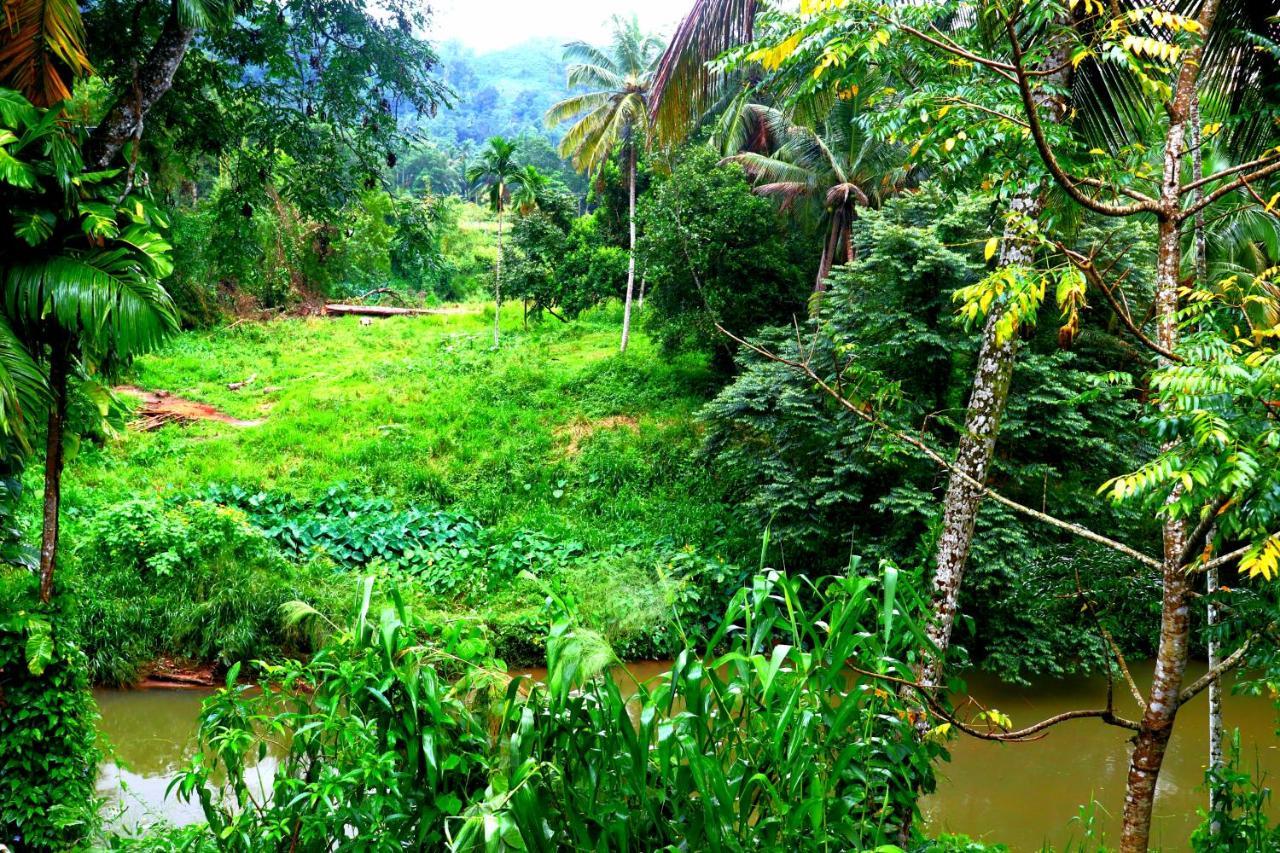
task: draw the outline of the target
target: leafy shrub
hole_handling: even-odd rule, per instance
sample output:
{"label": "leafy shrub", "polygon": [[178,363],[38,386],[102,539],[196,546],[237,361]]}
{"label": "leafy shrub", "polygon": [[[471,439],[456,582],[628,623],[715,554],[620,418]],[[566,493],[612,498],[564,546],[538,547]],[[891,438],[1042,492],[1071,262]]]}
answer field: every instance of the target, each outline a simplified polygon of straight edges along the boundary
{"label": "leafy shrub", "polygon": [[720,164],[714,154],[704,147],[695,147],[641,200],[638,213],[642,234],[638,262],[652,289],[646,304],[646,321],[668,349],[686,347],[715,353],[721,367],[730,368],[731,341],[714,328],[717,322],[739,336],[752,334],[763,325],[805,313],[805,301],[812,289],[818,254],[796,229],[779,217],[771,201],[755,194],[739,166]]}
{"label": "leafy shrub", "polygon": [[[466,620],[432,623],[417,619],[398,596],[379,614],[371,614],[373,580],[362,581],[362,600],[351,628],[336,635],[309,662],[288,661],[268,669],[260,688],[235,684],[235,669],[228,675],[227,688],[204,705],[199,736],[209,758],[198,757],[176,789],[182,799],[198,798],[219,849],[245,851],[287,848],[323,851],[339,838],[368,849],[443,849],[446,839],[445,821],[483,788],[492,747],[483,714],[485,690],[501,670],[475,626]],[[288,746],[268,790],[254,795],[249,770],[265,746],[261,732],[288,732]],[[214,772],[228,774],[226,787],[210,784]],[[299,607],[299,617],[320,618],[316,612]]]}
{"label": "leafy shrub", "polygon": [[387,499],[357,496],[343,486],[331,487],[316,501],[302,501],[279,494],[249,491],[235,486],[209,487],[204,496],[214,503],[236,507],[286,554],[305,559],[322,555],[347,568],[376,567],[390,574],[412,577],[431,593],[444,596],[474,595],[507,584],[521,572],[549,573],[583,553],[581,543],[556,541],[540,533],[518,532],[509,539],[501,539],[469,517],[443,510],[414,507],[398,509]]}
{"label": "leafy shrub", "polygon": [[0,842],[21,851],[62,851],[75,846],[91,829],[95,819],[95,789],[98,754],[95,744],[96,709],[89,688],[85,656],[68,640],[66,630],[54,630],[46,619],[19,610],[0,614]]}
{"label": "leafy shrub", "polygon": [[[555,618],[547,643],[549,672],[545,684],[504,678],[484,638],[469,621],[423,621],[392,594],[393,605],[372,614],[372,581],[364,581],[358,617],[310,661],[271,666],[260,689],[232,684],[205,705],[199,735],[204,749],[177,786],[180,797],[199,800],[209,823],[207,841],[222,850],[326,849],[336,841],[372,849],[511,849],[869,849],[895,842],[917,814],[915,798],[933,787],[932,760],[944,752],[935,738],[916,738],[911,709],[875,675],[857,678],[844,668],[849,660],[877,674],[910,674],[909,651],[918,648],[920,603],[891,566],[878,577],[854,572],[816,587],[772,572],[757,575],[734,596],[710,645],[726,652],[702,655],[685,647],[669,673],[625,693],[606,671],[618,660],[600,636],[579,626],[571,603],[552,598]],[[264,750],[267,731],[288,749],[267,789],[251,795],[252,763]],[[299,604],[295,617],[319,618]]]}
{"label": "leafy shrub", "polygon": [[297,639],[287,634],[281,620],[279,606],[304,594],[327,603],[326,583],[331,570],[319,565],[293,565],[284,559],[239,510],[201,501],[167,504],[150,499],[124,502],[98,512],[89,523],[64,576],[69,607],[66,623],[89,657],[89,672],[95,683],[128,684],[137,680],[146,664],[165,655],[224,665],[257,658],[276,658]]}

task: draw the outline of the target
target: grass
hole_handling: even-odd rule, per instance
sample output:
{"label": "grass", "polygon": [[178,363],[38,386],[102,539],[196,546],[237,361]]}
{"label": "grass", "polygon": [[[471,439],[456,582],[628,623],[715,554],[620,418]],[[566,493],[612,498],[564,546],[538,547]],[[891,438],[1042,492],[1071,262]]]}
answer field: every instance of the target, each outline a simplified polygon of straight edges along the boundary
{"label": "grass", "polygon": [[[260,613],[248,618],[224,595],[217,623],[262,632],[260,648],[244,636],[232,647],[215,636],[196,644],[153,610],[167,601],[159,586],[174,583],[175,575],[133,583],[135,569],[117,565],[101,553],[102,528],[95,520],[130,501],[204,494],[212,484],[274,491],[307,501],[342,483],[352,492],[388,499],[398,506],[438,507],[469,515],[501,537],[530,532],[581,544],[587,555],[599,554],[601,569],[565,571],[571,594],[588,601],[606,596],[618,547],[662,545],[668,555],[681,549],[742,560],[752,548],[697,453],[700,437],[695,415],[716,384],[702,355],[665,355],[641,333],[626,354],[618,354],[620,311],[601,309],[570,325],[552,321],[523,330],[519,304],[504,309],[502,346],[492,348],[492,310],[477,306],[474,313],[380,320],[362,326],[358,318],[294,318],[185,334],[135,365],[131,383],[215,406],[238,419],[262,421],[252,428],[212,422],[165,426],[150,433],[131,429],[102,445],[85,444],[68,466],[64,481],[63,576],[79,602],[82,640],[101,678],[126,681],[150,655],[182,648],[216,649],[219,660],[249,659],[278,650]],[[262,601],[299,596],[346,601],[352,581],[342,570],[282,572],[277,584],[261,566],[248,573],[191,566],[198,600],[219,589],[221,575],[242,594]],[[436,606],[477,613],[510,639],[511,657],[523,663],[538,655],[536,619],[544,593],[523,581],[478,600],[437,601]],[[661,556],[628,574],[652,583],[636,600],[661,601],[668,587]],[[31,469],[26,501],[34,527],[41,471]],[[116,645],[153,624],[157,633],[126,653]],[[671,627],[654,623],[653,637],[668,637]],[[227,385],[253,379],[237,391]]]}
{"label": "grass", "polygon": [[[133,382],[211,404],[240,419],[265,419],[259,427],[239,428],[214,422],[130,432],[103,447],[86,447],[66,472],[66,505],[70,514],[120,497],[193,491],[211,483],[236,483],[309,496],[340,482],[395,500],[463,509],[487,525],[503,529],[536,529],[581,540],[590,547],[661,536],[697,543],[711,539],[725,518],[707,509],[714,488],[692,456],[699,437],[692,417],[714,381],[701,357],[665,358],[641,335],[625,356],[617,354],[617,318],[605,311],[570,326],[554,322],[521,332],[518,305],[503,311],[507,332],[500,350],[491,350],[491,310],[475,314],[387,319],[362,327],[356,318],[306,318],[183,335],[162,352],[138,361]],[[237,392],[226,386],[250,377],[254,382]]]}

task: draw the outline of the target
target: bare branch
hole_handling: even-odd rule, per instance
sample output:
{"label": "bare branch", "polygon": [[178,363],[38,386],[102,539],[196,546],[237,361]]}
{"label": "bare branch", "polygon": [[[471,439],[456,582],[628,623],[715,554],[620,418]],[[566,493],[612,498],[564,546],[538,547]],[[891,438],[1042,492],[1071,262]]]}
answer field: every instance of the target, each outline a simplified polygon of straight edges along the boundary
{"label": "bare branch", "polygon": [[1217,666],[1211,669],[1198,679],[1180,692],[1178,698],[1178,706],[1181,706],[1207,688],[1212,683],[1231,671],[1237,668],[1244,662],[1245,656],[1256,640],[1264,634],[1271,632],[1275,627],[1275,623],[1247,638],[1235,652],[1220,661]]}
{"label": "bare branch", "polygon": [[1008,498],[966,474],[921,440],[890,427],[843,396],[807,364],[785,358],[735,335],[717,323],[716,328],[730,339],[769,360],[789,366],[805,375],[844,408],[871,425],[888,433],[898,440],[916,448],[941,468],[959,476],[980,494],[1019,513],[1082,538],[1105,546],[1152,568],[1162,568],[1162,562],[1121,543],[1079,525],[1059,519]]}
{"label": "bare branch", "polygon": [[1182,357],[1162,347],[1142,332],[1130,315],[1117,300],[1112,290],[1107,284],[1090,257],[1072,250],[1060,241],[1055,241],[1055,245],[1084,276],[1091,283],[1102,293],[1115,314],[1132,334],[1147,348],[1164,358],[1174,362],[1183,362]]}
{"label": "bare branch", "polygon": [[1224,179],[1234,174],[1268,164],[1280,158],[1280,154],[1272,153],[1251,161],[1230,167],[1208,176],[1197,179],[1183,186],[1180,191],[1184,193],[1191,193],[1200,188]]}
{"label": "bare branch", "polygon": [[846,666],[855,673],[901,686],[915,691],[922,697],[933,713],[969,736],[983,740],[1003,742],[1023,742],[1039,740],[1047,734],[1046,730],[1056,725],[1073,719],[1098,718],[1109,724],[1135,731],[1139,729],[1138,723],[1117,716],[1112,708],[1077,710],[1064,712],[1024,728],[1012,731],[982,731],[959,719],[945,709],[933,694],[933,690],[919,683],[889,675],[863,670],[846,661]]}
{"label": "bare branch", "polygon": [[1243,175],[1208,194],[1200,201],[1183,210],[1178,217],[1180,221],[1192,216],[1232,192],[1258,180],[1265,178],[1280,171],[1280,157],[1263,167],[1258,169],[1247,175]]}

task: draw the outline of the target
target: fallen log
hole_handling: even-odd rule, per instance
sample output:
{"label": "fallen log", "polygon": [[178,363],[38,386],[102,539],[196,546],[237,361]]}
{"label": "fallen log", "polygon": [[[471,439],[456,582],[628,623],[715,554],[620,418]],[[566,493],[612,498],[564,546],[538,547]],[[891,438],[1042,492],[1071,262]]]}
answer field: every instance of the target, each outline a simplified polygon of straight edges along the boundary
{"label": "fallen log", "polygon": [[419,308],[407,308],[387,306],[372,306],[349,304],[326,304],[323,309],[324,314],[337,316],[352,315],[376,317],[406,316],[444,314],[449,312],[442,310]]}

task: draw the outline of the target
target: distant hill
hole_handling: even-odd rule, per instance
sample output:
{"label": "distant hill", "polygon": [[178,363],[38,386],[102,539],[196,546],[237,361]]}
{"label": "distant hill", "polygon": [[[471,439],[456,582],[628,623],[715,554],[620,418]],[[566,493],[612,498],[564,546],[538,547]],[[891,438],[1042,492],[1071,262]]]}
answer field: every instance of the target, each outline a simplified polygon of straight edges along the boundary
{"label": "distant hill", "polygon": [[454,92],[453,105],[424,123],[429,135],[443,145],[471,142],[478,145],[496,134],[513,137],[532,135],[558,141],[561,131],[547,129],[542,120],[545,110],[565,96],[565,64],[562,59],[563,42],[542,37],[506,49],[480,54],[457,41],[446,41],[439,46],[442,76]]}

